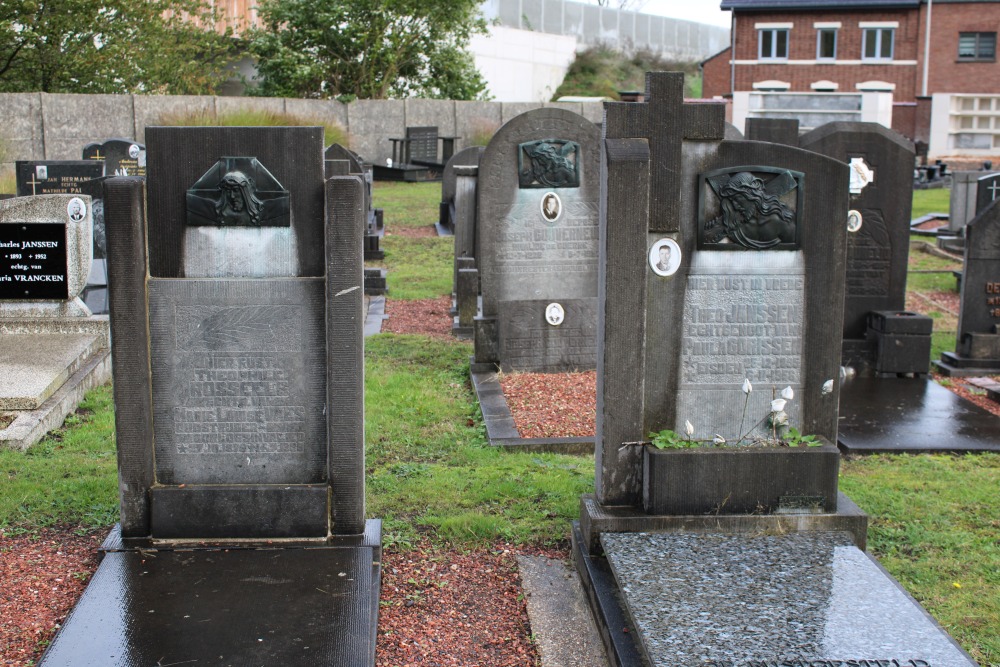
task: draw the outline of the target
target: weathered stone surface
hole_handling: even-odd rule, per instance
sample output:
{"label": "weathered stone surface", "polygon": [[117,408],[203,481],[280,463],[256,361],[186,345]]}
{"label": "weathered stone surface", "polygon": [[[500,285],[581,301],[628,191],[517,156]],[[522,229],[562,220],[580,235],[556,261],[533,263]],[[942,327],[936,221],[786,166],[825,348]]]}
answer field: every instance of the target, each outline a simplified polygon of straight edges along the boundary
{"label": "weathered stone surface", "polygon": [[82,147],[96,139],[108,137],[131,137],[135,131],[132,96],[68,94],[55,94],[41,96],[41,104],[45,125],[45,159],[58,160],[69,160],[78,158]]}
{"label": "weathered stone surface", "polygon": [[405,127],[424,126],[436,126],[438,130],[438,135],[442,137],[456,137],[456,121],[455,102],[451,100],[443,100],[416,98],[409,98],[404,101]]}
{"label": "weathered stone surface", "polygon": [[540,102],[503,102],[501,105],[501,121],[504,126],[518,116],[532,110],[542,108],[543,104]]}
{"label": "weathered stone surface", "polygon": [[784,535],[662,534],[605,533],[600,539],[637,631],[642,652],[649,664],[769,664],[792,659],[816,666],[851,660],[896,660],[900,665],[970,667],[975,664],[902,588],[843,533],[803,533]]}
{"label": "weathered stone surface", "polygon": [[[501,370],[505,372],[521,371],[530,372],[570,372],[593,369],[596,363],[596,298],[575,298],[555,301],[537,300],[502,301],[498,304],[499,348]],[[562,317],[557,325],[547,320],[547,312],[554,303],[559,305]]]}
{"label": "weathered stone surface", "polygon": [[799,145],[799,119],[755,118],[751,117],[746,119],[744,135],[746,140],[762,141],[793,146]]}
{"label": "weathered stone surface", "polygon": [[484,147],[476,146],[471,146],[455,153],[446,163],[442,176],[442,192],[441,199],[442,205],[453,205],[454,203],[456,184],[456,176],[455,167],[462,166],[478,166],[480,157]]}
{"label": "weathered stone surface", "polygon": [[37,408],[65,383],[67,379],[91,359],[101,349],[102,339],[97,336],[62,334],[34,335],[30,334],[4,334],[0,339],[0,410],[33,410]]}
{"label": "weathered stone surface", "polygon": [[406,124],[405,104],[404,100],[355,100],[348,105],[348,122],[352,138],[351,148],[370,163],[384,165],[386,160],[392,157],[392,145],[388,138],[404,136]]}
{"label": "weathered stone surface", "polygon": [[0,96],[0,117],[4,118],[4,137],[8,145],[9,152],[6,158],[9,161],[40,159],[44,154],[44,132],[41,111],[41,95],[37,93],[9,93]]}
{"label": "weathered stone surface", "polygon": [[251,97],[231,96],[218,96],[215,98],[216,112],[221,115],[235,112],[251,110],[256,111],[265,111],[279,114],[285,111],[284,98]]}
{"label": "weathered stone surface", "polygon": [[502,124],[501,103],[470,101],[455,101],[456,135],[463,137],[460,144],[466,147],[475,145],[474,137],[486,133],[491,134],[497,130]]}
{"label": "weathered stone surface", "polygon": [[348,122],[347,105],[337,100],[317,100],[285,98],[284,103],[284,111],[289,114],[310,120],[315,119],[318,124],[331,121],[346,131]]}

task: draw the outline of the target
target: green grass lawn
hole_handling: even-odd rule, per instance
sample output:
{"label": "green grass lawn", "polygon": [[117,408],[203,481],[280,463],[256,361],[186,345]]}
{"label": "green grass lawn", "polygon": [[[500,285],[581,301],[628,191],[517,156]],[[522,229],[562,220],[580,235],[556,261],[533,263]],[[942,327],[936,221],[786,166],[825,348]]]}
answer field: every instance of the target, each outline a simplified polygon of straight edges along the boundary
{"label": "green grass lawn", "polygon": [[[516,543],[566,544],[572,520],[579,517],[579,496],[594,489],[594,457],[502,452],[487,446],[480,413],[468,381],[469,343],[383,333],[366,340],[366,391],[367,514],[382,519],[386,543],[402,549],[424,538],[438,545],[483,543],[502,538]],[[970,456],[875,456],[844,461],[840,485],[871,517],[869,548],[895,577],[983,664],[1000,663],[1000,454]],[[117,504],[112,401],[108,387],[89,393],[83,413],[27,453],[0,452],[0,529],[9,532],[56,524],[107,527],[115,520]],[[391,237],[384,239],[387,256],[393,298],[428,298],[446,295],[451,289],[451,239]],[[437,219],[437,184],[377,184],[375,202],[386,209],[386,229],[430,225]],[[937,270],[935,260],[918,257],[917,266]]]}
{"label": "green grass lawn", "polygon": [[949,202],[950,190],[943,188],[935,188],[937,189],[916,190],[913,192],[912,215],[913,220],[929,213],[942,213],[947,214],[949,211]]}

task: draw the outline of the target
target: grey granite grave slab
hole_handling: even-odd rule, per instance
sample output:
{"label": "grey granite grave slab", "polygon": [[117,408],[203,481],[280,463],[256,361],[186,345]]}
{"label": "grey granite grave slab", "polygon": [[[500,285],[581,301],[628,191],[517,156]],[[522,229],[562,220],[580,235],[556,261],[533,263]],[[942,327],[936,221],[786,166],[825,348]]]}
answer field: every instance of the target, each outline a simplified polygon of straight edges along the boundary
{"label": "grey granite grave slab", "polygon": [[970,667],[976,664],[870,556],[858,549],[847,535],[836,533],[807,533],[784,535],[765,535],[604,533],[600,540],[624,600],[629,620],[638,632],[640,648],[647,665],[768,665],[789,660],[814,666],[866,660],[870,663],[944,667]]}
{"label": "grey granite grave slab", "polygon": [[[501,369],[505,372],[517,371],[534,372],[569,372],[589,370],[596,366],[596,330],[597,308],[596,298],[569,298],[556,300],[536,300],[502,301],[498,304],[499,342]],[[562,319],[556,323],[547,320],[547,313],[557,303],[562,312]]]}
{"label": "grey granite grave slab", "polygon": [[841,388],[840,417],[838,444],[845,452],[860,454],[884,452],[905,453],[989,451],[1000,451],[1000,418],[992,414],[933,381],[925,378],[852,378],[844,381]]}
{"label": "grey granite grave slab", "polygon": [[107,552],[90,584],[39,663],[51,667],[125,667],[135,665],[213,664],[218,665],[316,665],[326,667],[352,667],[374,663],[378,592],[381,574],[380,548],[369,546],[345,548],[244,549]]}

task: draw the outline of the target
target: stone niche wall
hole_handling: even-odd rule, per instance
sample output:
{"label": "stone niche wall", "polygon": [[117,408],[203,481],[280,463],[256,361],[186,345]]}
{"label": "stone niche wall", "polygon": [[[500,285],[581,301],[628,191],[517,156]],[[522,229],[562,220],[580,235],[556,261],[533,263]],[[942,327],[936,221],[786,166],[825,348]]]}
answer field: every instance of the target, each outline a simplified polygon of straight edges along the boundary
{"label": "stone niche wall", "polygon": [[0,93],[0,116],[6,120],[0,131],[0,137],[10,148],[3,167],[12,168],[15,160],[57,160],[80,159],[82,148],[88,143],[118,137],[143,141],[145,127],[160,124],[165,116],[193,112],[224,112],[248,109],[294,114],[303,117],[335,121],[348,132],[350,148],[369,161],[382,162],[391,157],[391,137],[404,136],[406,126],[437,125],[442,136],[461,136],[457,148],[473,145],[472,138],[487,128],[495,130],[515,116],[533,108],[556,107],[573,111],[596,123],[603,119],[602,103],[511,103],[418,99],[396,100],[359,100],[346,105],[337,101],[248,97],[49,94],[41,93]]}

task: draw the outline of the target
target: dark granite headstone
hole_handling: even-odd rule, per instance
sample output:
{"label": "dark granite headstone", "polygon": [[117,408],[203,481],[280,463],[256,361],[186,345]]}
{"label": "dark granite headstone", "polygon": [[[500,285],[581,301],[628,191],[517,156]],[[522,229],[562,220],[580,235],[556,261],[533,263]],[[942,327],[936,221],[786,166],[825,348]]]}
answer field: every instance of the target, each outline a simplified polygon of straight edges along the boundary
{"label": "dark granite headstone", "polygon": [[82,159],[87,160],[103,160],[106,166],[105,173],[110,176],[145,176],[147,163],[146,148],[143,144],[128,139],[114,138],[101,143],[89,143],[82,149]]}
{"label": "dark granite headstone", "polygon": [[745,139],[750,140],[771,142],[794,146],[799,144],[799,119],[769,118],[747,118],[745,124]]}
{"label": "dark granite headstone", "polygon": [[103,177],[105,165],[101,162],[85,161],[16,161],[17,196],[29,196],[49,194],[82,194],[82,183],[89,180]]}
{"label": "dark granite headstone", "polygon": [[[504,370],[560,371],[593,368],[596,358],[586,356],[593,346],[579,346],[581,334],[594,324],[578,318],[594,318],[597,292],[598,214],[600,155],[599,132],[595,125],[578,114],[557,108],[536,109],[516,117],[499,130],[481,156],[478,177],[477,265],[482,281],[482,312],[476,323],[476,363],[497,364]],[[523,313],[523,306],[529,303],[544,324],[543,331],[521,337],[514,336],[510,323],[502,320],[506,313]]]}
{"label": "dark granite headstone", "polygon": [[977,179],[977,188],[975,214],[977,215],[983,212],[987,206],[1000,197],[1000,173],[992,173]]}
{"label": "dark granite headstone", "polygon": [[843,363],[863,373],[873,372],[877,350],[874,341],[866,339],[868,313],[875,311],[902,311],[905,306],[905,290],[912,202],[912,173],[914,154],[912,143],[894,131],[876,123],[835,122],[824,125],[802,136],[799,143],[801,148],[823,154],[848,164],[851,170],[850,209],[860,213],[860,228],[849,227],[848,239],[844,317]]}
{"label": "dark granite headstone", "polygon": [[961,376],[997,374],[1000,370],[1000,280],[1000,205],[994,202],[968,224],[966,231],[966,240],[956,352],[942,352],[942,360],[934,363],[943,374]]}

